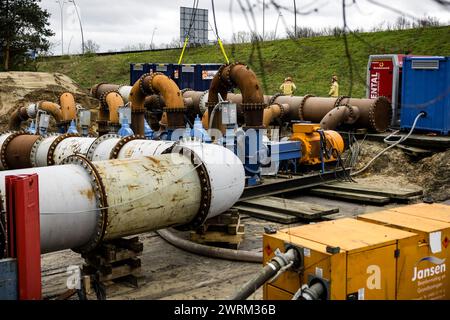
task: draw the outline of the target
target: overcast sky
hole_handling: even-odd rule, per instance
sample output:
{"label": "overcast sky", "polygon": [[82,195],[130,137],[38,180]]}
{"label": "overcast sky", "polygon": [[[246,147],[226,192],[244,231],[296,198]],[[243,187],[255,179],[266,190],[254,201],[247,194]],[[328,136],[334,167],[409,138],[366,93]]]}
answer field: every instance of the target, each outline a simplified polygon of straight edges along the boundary
{"label": "overcast sky", "polygon": [[[142,43],[150,44],[153,36],[153,44],[160,46],[180,37],[180,6],[192,7],[193,0],[75,0],[81,18],[85,41],[91,39],[100,45],[100,52],[120,50],[125,47]],[[217,23],[220,37],[226,42],[230,42],[233,32],[249,31],[249,26],[240,4],[246,7],[249,2],[253,7],[257,32],[262,34],[263,28],[262,0],[215,0],[215,7]],[[342,26],[342,0],[296,0],[297,6],[297,25],[320,29],[324,27]],[[394,22],[401,14],[376,5],[366,0],[348,0],[347,18],[350,29],[363,28],[367,30],[385,21]],[[294,24],[293,0],[265,0],[266,5],[265,16],[265,33],[276,31],[278,35],[286,35],[286,27],[292,28]],[[434,16],[447,25],[450,19],[450,12],[431,0],[375,0],[397,9],[407,17]],[[63,13],[64,23],[64,53],[81,53],[81,33],[73,3],[64,0]],[[41,5],[51,14],[50,25],[55,34],[50,40],[53,45],[52,52],[61,55],[61,15],[60,4],[63,0],[42,0]],[[209,10],[209,21],[213,26],[213,18],[210,0],[199,0],[199,7]],[[282,17],[270,2],[274,2],[290,10],[281,10]],[[212,29],[209,33],[209,40],[216,39]],[[250,16],[248,16],[251,29],[255,29]]]}

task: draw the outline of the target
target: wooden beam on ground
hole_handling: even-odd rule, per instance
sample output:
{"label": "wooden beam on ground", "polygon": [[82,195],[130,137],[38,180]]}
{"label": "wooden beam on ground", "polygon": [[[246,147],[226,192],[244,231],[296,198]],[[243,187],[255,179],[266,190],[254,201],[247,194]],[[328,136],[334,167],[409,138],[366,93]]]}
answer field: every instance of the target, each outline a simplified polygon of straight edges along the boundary
{"label": "wooden beam on ground", "polygon": [[[408,200],[413,197],[419,196],[423,194],[423,189],[418,189],[404,188],[392,185],[384,185],[379,187],[362,183],[342,182],[338,182],[336,183],[330,183],[320,186],[320,188],[318,189],[339,191],[353,193],[358,193],[366,195],[374,195],[383,197],[387,197],[391,199],[402,200]],[[313,189],[317,191],[317,188]]]}
{"label": "wooden beam on ground", "polygon": [[358,193],[354,191],[353,192],[349,191],[348,192],[321,188],[315,188],[310,190],[311,193],[315,195],[347,200],[351,200],[360,202],[369,203],[380,205],[386,204],[390,202],[390,198],[388,197],[368,194]]}
{"label": "wooden beam on ground", "polygon": [[288,199],[277,197],[268,196],[254,199],[246,200],[239,203],[243,205],[271,211],[275,211],[278,213],[283,213],[296,216],[305,219],[310,220],[317,219],[325,215],[339,212],[339,209],[336,207],[331,207],[300,201]]}

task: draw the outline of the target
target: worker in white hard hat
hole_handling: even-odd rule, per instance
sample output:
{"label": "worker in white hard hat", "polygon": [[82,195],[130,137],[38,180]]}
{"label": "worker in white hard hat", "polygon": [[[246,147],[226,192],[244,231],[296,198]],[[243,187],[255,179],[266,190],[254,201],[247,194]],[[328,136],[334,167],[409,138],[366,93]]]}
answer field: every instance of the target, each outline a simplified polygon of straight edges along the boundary
{"label": "worker in white hard hat", "polygon": [[287,95],[292,96],[295,91],[297,88],[291,77],[287,77],[281,85],[280,87],[280,91],[285,95]]}
{"label": "worker in white hard hat", "polygon": [[331,86],[328,95],[331,97],[338,97],[339,95],[339,86],[337,80],[338,80],[336,75],[333,75],[331,81]]}

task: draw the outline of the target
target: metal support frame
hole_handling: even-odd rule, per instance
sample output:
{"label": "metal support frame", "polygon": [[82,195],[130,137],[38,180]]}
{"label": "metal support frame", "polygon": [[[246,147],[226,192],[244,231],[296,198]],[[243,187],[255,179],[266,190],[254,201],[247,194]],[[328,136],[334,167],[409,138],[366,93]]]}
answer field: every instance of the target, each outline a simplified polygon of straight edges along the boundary
{"label": "metal support frame", "polygon": [[349,169],[345,170],[341,169],[329,170],[322,173],[308,174],[300,176],[294,176],[291,178],[284,179],[278,178],[266,178],[262,184],[248,187],[245,188],[240,200],[240,201],[265,196],[279,194],[286,192],[290,192],[298,190],[310,188],[319,185],[335,180],[340,176],[342,176],[347,173]]}

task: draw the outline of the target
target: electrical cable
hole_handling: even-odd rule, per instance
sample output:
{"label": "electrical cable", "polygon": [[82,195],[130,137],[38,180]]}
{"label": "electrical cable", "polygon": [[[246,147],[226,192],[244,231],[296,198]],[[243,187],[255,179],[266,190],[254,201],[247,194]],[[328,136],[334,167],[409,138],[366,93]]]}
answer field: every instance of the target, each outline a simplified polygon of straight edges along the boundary
{"label": "electrical cable", "polygon": [[[419,118],[426,115],[424,112],[420,112],[416,117],[410,130],[408,134],[400,139],[394,142],[390,141],[391,145],[384,149],[380,152],[373,158],[361,169],[355,172],[351,173],[351,177],[359,174],[363,172],[377,159],[388,150],[394,147],[400,143],[404,141],[411,135],[415,128],[418,120],[419,120]],[[386,139],[392,136],[392,134],[385,138]]]}
{"label": "electrical cable", "polygon": [[215,28],[215,31],[217,38],[221,38],[219,36],[216,20],[215,9],[214,4],[214,0],[211,0],[212,9],[213,15],[214,24]]}

